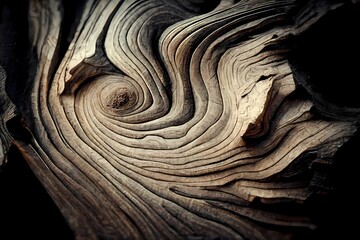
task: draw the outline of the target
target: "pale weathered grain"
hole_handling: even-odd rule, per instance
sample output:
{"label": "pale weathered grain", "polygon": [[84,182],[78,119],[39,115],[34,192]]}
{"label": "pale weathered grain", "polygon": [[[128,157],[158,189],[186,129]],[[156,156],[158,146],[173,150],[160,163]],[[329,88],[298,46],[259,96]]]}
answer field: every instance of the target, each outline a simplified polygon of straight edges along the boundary
{"label": "pale weathered grain", "polygon": [[[326,120],[315,117],[312,111],[314,104],[310,99],[298,97],[295,93],[297,89],[286,55],[292,49],[285,43],[290,35],[299,35],[325,14],[338,6],[323,2],[325,7],[311,3],[299,11],[299,1],[223,1],[213,10],[200,14],[196,6],[189,1],[130,0],[120,1],[87,1],[72,41],[60,63],[58,59],[62,19],[61,0],[39,1],[33,0],[30,5],[32,44],[37,53],[38,65],[32,88],[30,111],[35,122],[29,129],[33,135],[31,143],[15,142],[70,224],[78,239],[120,239],[125,238],[170,239],[189,238],[262,239],[291,237],[288,231],[279,230],[273,226],[314,229],[315,225],[306,216],[278,213],[258,208],[252,203],[259,200],[263,205],[285,201],[303,202],[313,193],[311,178],[296,178],[310,168],[314,161],[331,158],[337,150],[356,130],[353,120]],[[298,170],[292,166],[301,165]]]}

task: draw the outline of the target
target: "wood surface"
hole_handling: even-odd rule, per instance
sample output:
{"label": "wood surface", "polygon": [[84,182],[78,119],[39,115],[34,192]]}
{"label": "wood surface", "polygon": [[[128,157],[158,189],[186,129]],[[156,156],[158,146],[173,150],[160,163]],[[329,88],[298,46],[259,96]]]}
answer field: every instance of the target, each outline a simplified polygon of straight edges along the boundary
{"label": "wood surface", "polygon": [[[299,37],[327,14],[343,6],[342,2],[318,1],[245,0],[241,1],[226,0],[214,2],[197,1],[123,0],[85,1],[78,12],[77,21],[64,33],[63,23],[66,11],[59,0],[31,0],[29,6],[29,33],[36,65],[26,106],[19,109],[22,127],[32,136],[28,142],[13,138],[4,125],[0,124],[2,146],[1,163],[11,142],[20,150],[67,220],[78,239],[285,239],[293,237],[293,232],[298,229],[316,229],[316,224],[304,213],[285,210],[287,204],[300,206],[322,186],[326,187],[326,179],[317,173],[317,169],[330,164],[335,153],[357,130],[358,110],[351,109],[331,108],[326,101],[314,93],[304,77],[294,77],[294,68],[288,61],[293,47],[290,41]],[[1,115],[5,124],[16,112],[4,90],[5,74],[0,68],[0,99],[3,107]],[[70,40],[70,44],[63,43],[66,37]]]}

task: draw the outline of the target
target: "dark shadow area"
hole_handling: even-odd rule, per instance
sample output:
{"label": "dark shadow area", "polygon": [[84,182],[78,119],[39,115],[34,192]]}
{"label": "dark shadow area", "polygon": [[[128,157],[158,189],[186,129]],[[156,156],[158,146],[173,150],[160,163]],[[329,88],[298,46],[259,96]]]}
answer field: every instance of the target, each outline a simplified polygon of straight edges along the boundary
{"label": "dark shadow area", "polygon": [[354,4],[348,3],[343,6],[327,14],[303,34],[299,37],[295,37],[291,47],[294,49],[290,57],[290,63],[299,71],[303,73],[302,75],[307,77],[308,84],[312,87],[313,91],[321,95],[331,102],[341,106],[356,107],[360,107],[360,99],[357,86],[359,81],[360,55],[360,37],[359,33],[360,25],[360,4]]}
{"label": "dark shadow area", "polygon": [[[299,76],[305,78],[314,94],[318,94],[332,103],[342,107],[360,107],[360,98],[358,84],[360,80],[358,71],[360,66],[360,36],[357,31],[360,27],[360,4],[353,4],[349,1],[343,6],[325,16],[302,35],[293,39],[291,43],[294,50],[290,56],[290,62],[294,71],[300,72]],[[298,239],[353,239],[357,234],[356,218],[360,214],[357,196],[360,155],[360,130],[355,136],[345,143],[335,155],[334,165],[329,167],[328,171],[330,184],[334,189],[327,194],[316,195],[307,202],[307,211],[318,227],[315,231],[302,235]]]}
{"label": "dark shadow area", "polygon": [[318,196],[312,203],[312,217],[318,225],[318,228],[315,232],[314,239],[353,239],[353,237],[357,235],[358,229],[356,220],[360,213],[360,208],[357,196],[359,177],[360,174],[359,169],[360,153],[359,149],[360,145],[360,132],[358,131],[356,135],[340,148],[335,157],[335,162],[331,178],[333,182],[334,189],[328,196],[324,195],[323,197]]}
{"label": "dark shadow area", "polygon": [[24,102],[24,94],[27,83],[29,68],[29,64],[30,58],[28,53],[29,49],[28,32],[28,20],[27,16],[28,12],[28,1],[14,0],[2,0],[0,6],[0,64],[5,69],[8,81],[6,81],[6,90],[13,103],[18,106]]}
{"label": "dark shadow area", "polygon": [[9,161],[0,171],[0,239],[4,240],[17,239],[54,239],[69,240],[74,239],[73,234],[59,210],[50,197],[44,188],[32,172],[28,165],[18,150],[14,147],[9,150]]}

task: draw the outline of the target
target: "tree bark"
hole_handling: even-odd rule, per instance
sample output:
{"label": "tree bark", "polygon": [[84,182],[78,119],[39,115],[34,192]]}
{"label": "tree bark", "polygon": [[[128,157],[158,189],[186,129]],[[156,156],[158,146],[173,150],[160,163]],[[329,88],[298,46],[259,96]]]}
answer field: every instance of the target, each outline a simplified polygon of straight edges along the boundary
{"label": "tree bark", "polygon": [[[5,94],[5,73],[0,67],[0,97],[3,123],[0,127],[3,153],[0,157],[0,164],[5,161],[5,154],[11,143],[17,147],[58,206],[75,233],[77,239],[190,239],[194,238],[257,239],[278,239],[291,238],[298,229],[315,229],[316,225],[306,214],[292,209],[301,209],[308,199],[320,192],[329,191],[328,176],[323,176],[321,170],[331,163],[335,152],[356,132],[359,115],[359,108],[339,106],[319,93],[293,57],[297,41],[322,19],[350,2],[257,0],[231,1],[161,1],[157,0],[87,1],[77,3],[72,18],[67,17],[66,1],[52,0],[32,0],[29,4],[29,33],[34,59],[29,66],[35,73],[30,75],[23,104],[16,107]],[[25,139],[14,134],[5,123],[11,121],[30,136]]]}

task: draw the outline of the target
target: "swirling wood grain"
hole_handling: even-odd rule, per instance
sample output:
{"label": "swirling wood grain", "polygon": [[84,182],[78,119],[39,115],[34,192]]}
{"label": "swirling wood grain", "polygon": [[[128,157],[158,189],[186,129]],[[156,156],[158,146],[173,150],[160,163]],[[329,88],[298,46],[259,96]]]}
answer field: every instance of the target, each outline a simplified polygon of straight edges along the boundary
{"label": "swirling wood grain", "polygon": [[33,123],[28,126],[34,137],[30,144],[16,143],[67,219],[79,239],[140,239],[218,238],[231,239],[262,239],[291,237],[291,229],[316,227],[306,215],[278,212],[265,207],[277,202],[290,201],[300,204],[313,193],[314,173],[312,166],[315,162],[327,161],[356,129],[353,122],[320,119],[312,113],[313,103],[307,97],[300,97],[287,58],[291,48],[285,43],[289,36],[300,34],[335,5],[319,8],[306,6],[300,11],[298,1],[263,0],[243,1],[221,1],[212,9],[204,8],[204,1],[162,1],[156,0],[86,1],[78,26],[64,57],[58,61],[62,30],[61,0],[31,1],[30,16],[33,45],[39,61],[31,96],[31,111]]}

